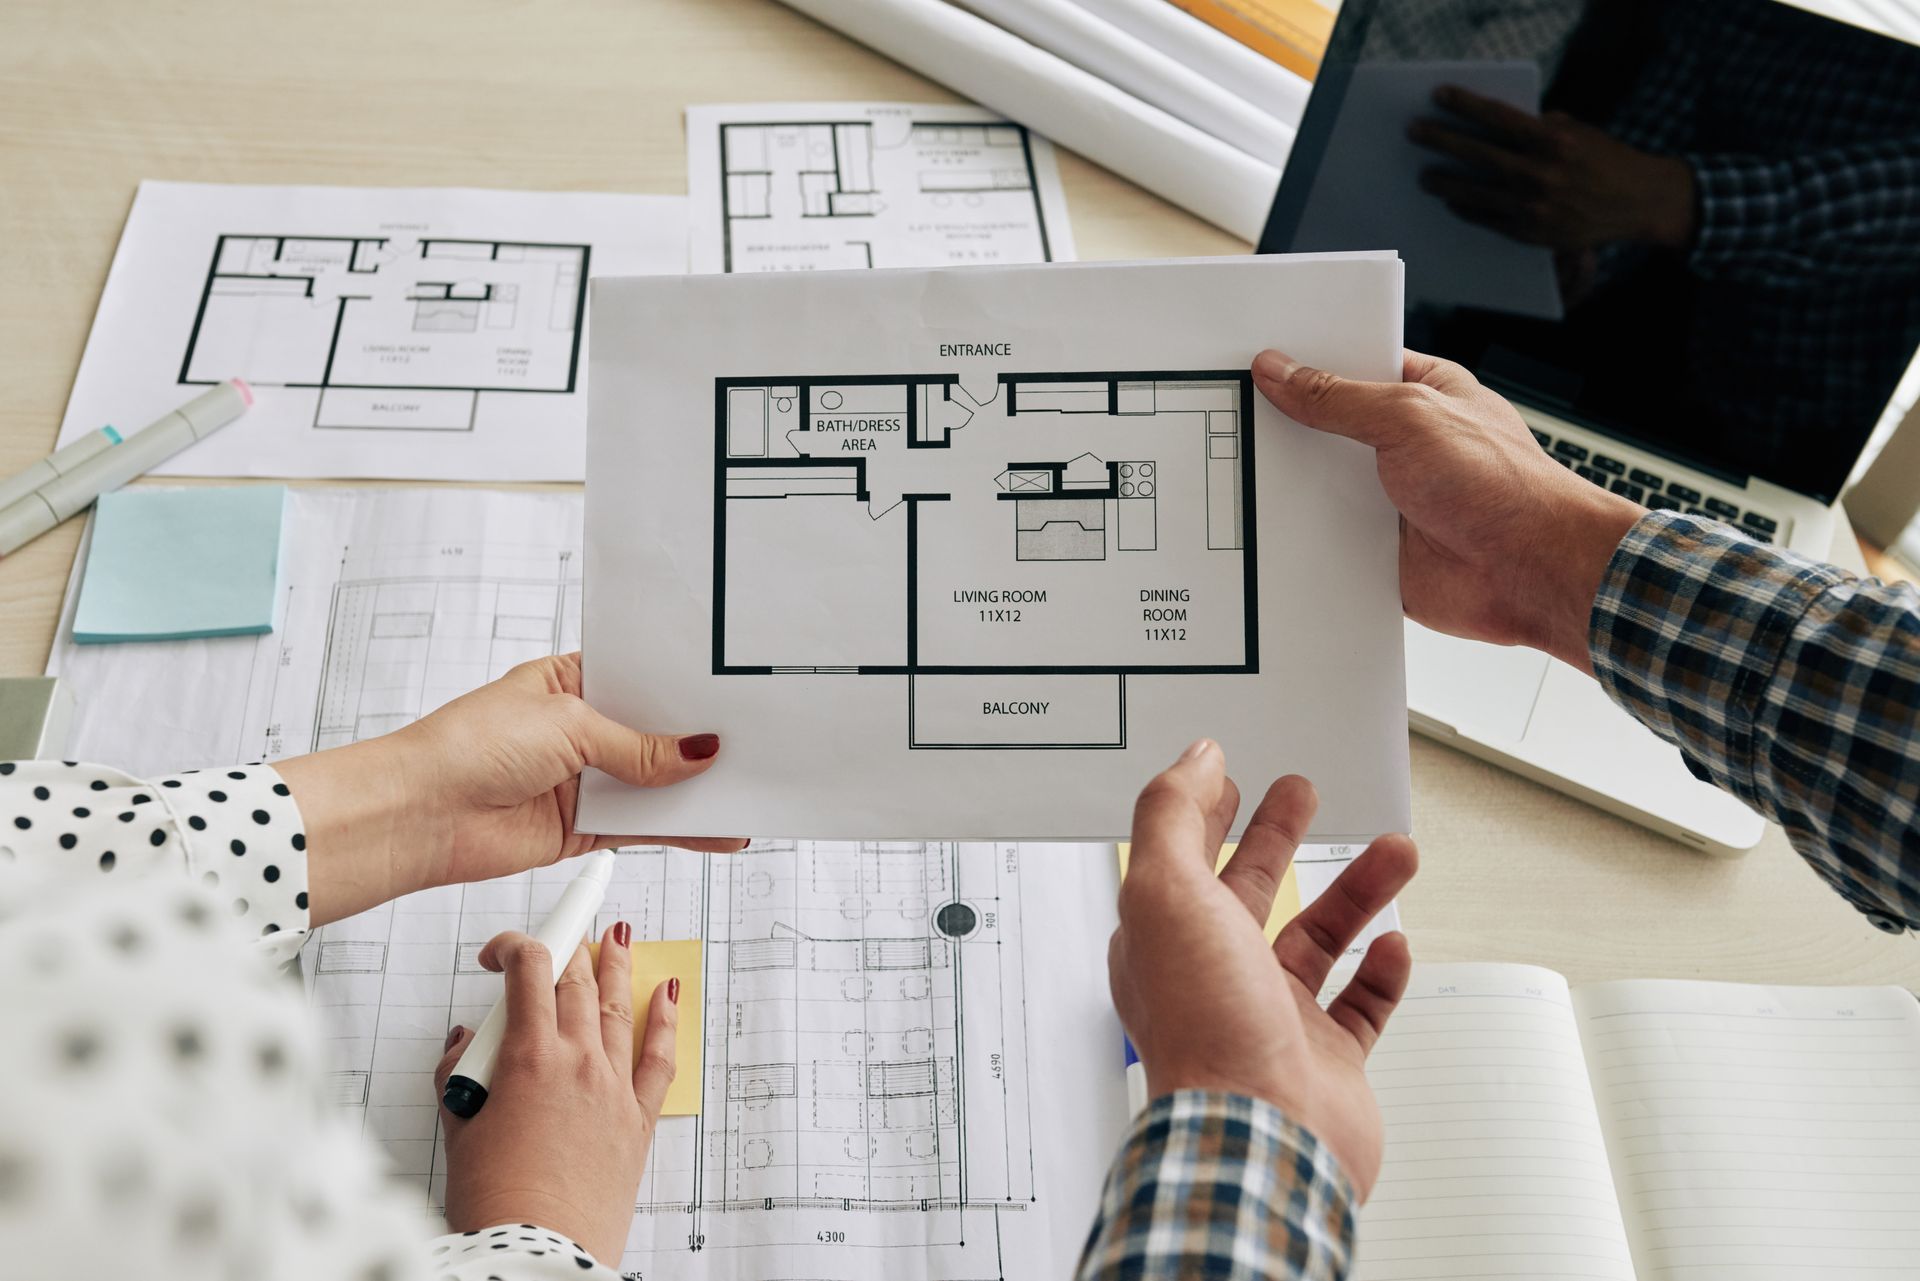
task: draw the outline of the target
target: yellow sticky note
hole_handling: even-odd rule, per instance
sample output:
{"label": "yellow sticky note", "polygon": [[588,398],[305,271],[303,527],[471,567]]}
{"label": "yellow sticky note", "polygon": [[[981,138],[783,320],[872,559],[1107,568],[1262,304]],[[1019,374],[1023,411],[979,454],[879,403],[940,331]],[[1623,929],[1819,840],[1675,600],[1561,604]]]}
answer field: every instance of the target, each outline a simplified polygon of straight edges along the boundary
{"label": "yellow sticky note", "polygon": [[[701,1112],[703,1023],[703,945],[701,940],[635,941],[629,946],[632,965],[631,987],[635,1025],[634,1055],[636,1064],[642,1047],[641,1036],[654,989],[672,977],[680,980],[678,1019],[675,1043],[677,1068],[661,1116],[695,1116]],[[588,947],[597,967],[599,943],[590,941]]]}
{"label": "yellow sticky note", "polygon": [[[1301,905],[1297,879],[1294,866],[1290,863],[1276,894],[1274,903],[1264,928],[1266,938],[1271,944],[1288,921],[1298,914]],[[1117,847],[1120,874],[1123,880],[1127,872],[1130,845],[1121,842]],[[1216,873],[1225,866],[1236,848],[1236,843],[1227,843],[1222,847],[1216,866]]]}

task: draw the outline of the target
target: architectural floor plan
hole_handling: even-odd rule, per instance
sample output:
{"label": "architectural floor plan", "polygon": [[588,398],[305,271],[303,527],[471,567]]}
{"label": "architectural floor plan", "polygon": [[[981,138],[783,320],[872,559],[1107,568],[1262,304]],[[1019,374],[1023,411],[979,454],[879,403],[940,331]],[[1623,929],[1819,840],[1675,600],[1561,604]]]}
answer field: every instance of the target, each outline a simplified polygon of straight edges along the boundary
{"label": "architectural floor plan", "polygon": [[694,270],[760,272],[1060,261],[1074,258],[1050,146],[1025,128],[976,108],[901,104],[758,104],[688,109],[691,186],[695,205]]}
{"label": "architectural floor plan", "polygon": [[908,677],[909,744],[922,749],[1125,747],[1127,677],[1159,673],[1244,674],[1259,671],[1251,381],[1244,371],[1005,373],[987,384],[947,375],[721,379],[716,388],[713,673],[746,677],[813,672]]}
{"label": "architectural floor plan", "polygon": [[440,189],[281,187],[147,182],[141,185],[116,254],[61,430],[66,440],[109,423],[128,433],[184,403],[205,387],[238,376],[252,385],[256,400],[242,418],[158,467],[160,474],[578,481],[583,478],[588,278],[684,272],[686,260],[685,200],[675,197]]}
{"label": "architectural floor plan", "polygon": [[[627,920],[638,938],[704,938],[705,1029],[700,1116],[663,1119],[640,1193],[625,1266],[646,1277],[704,1274],[712,1258],[747,1275],[827,1275],[850,1243],[882,1261],[883,1274],[941,1281],[1004,1277],[1006,1238],[1029,1232],[1038,1202],[1029,1083],[1020,846],[942,843],[881,845],[784,842],[725,857],[646,847],[623,852],[598,925]],[[450,1025],[474,1026],[500,993],[500,977],[477,966],[479,947],[502,929],[527,929],[546,913],[571,876],[565,866],[478,885],[418,894],[324,930],[307,951],[310,990],[328,1036],[332,1101],[355,1112],[388,1153],[395,1174],[435,1211],[444,1204],[445,1168],[430,1077]]]}
{"label": "architectural floor plan", "polygon": [[182,362],[180,383],[212,385],[237,374],[258,388],[315,389],[313,427],[472,431],[481,397],[497,393],[570,394],[578,383],[591,246],[425,238],[223,234],[216,238],[196,319]]}

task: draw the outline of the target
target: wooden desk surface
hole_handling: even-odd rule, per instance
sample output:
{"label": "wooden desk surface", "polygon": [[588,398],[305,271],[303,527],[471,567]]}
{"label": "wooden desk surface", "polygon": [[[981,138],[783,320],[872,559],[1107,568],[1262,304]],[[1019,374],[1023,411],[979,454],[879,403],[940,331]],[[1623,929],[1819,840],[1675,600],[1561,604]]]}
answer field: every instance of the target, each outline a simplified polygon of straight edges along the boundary
{"label": "wooden desk surface", "polygon": [[[295,0],[206,0],[167,6],[145,0],[12,0],[0,13],[0,475],[50,450],[115,244],[139,179],[685,192],[683,104],[745,100],[953,100],[948,92],[768,0],[575,0],[556,6],[489,0],[340,0],[320,7]],[[1402,903],[1417,957],[1536,961],[1575,979],[1660,975],[1785,982],[1898,982],[1920,989],[1920,945],[1878,934],[1822,886],[1775,831],[1745,858],[1704,856],[1434,743],[1413,740],[1416,829],[1425,869]],[[1077,242],[1087,260],[1237,253],[1245,246],[1069,154],[1061,160]],[[0,675],[41,672],[79,530],[73,521],[0,564]]]}

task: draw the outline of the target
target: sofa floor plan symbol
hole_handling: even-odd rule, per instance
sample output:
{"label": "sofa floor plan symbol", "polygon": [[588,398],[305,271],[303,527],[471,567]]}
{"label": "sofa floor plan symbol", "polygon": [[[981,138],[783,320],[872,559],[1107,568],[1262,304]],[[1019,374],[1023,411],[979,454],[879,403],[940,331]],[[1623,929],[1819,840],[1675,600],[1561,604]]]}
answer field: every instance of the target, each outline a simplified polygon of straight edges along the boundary
{"label": "sofa floor plan symbol", "polygon": [[1258,671],[1251,380],[1244,371],[1002,372],[986,383],[954,373],[717,379],[715,402],[713,673],[787,679],[822,674],[907,677],[910,742],[920,748],[1124,748],[1126,681],[1161,674],[1246,674]]}

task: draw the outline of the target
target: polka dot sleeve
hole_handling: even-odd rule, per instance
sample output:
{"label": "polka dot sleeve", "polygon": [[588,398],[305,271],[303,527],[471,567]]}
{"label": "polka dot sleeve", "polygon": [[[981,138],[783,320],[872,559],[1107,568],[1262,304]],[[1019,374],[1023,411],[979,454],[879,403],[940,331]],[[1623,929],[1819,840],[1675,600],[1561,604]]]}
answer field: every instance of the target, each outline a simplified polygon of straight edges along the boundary
{"label": "polka dot sleeve", "polygon": [[439,1270],[435,1281],[563,1281],[619,1281],[619,1274],[592,1258],[582,1245],[531,1224],[511,1224],[440,1237],[430,1246],[431,1259]]}
{"label": "polka dot sleeve", "polygon": [[12,859],[36,875],[63,878],[106,877],[116,881],[161,874],[185,874],[210,890],[250,937],[275,960],[290,959],[304,941],[308,926],[306,845],[299,808],[286,785],[269,765],[189,772],[145,782],[110,768],[69,762],[0,762],[0,861]]}

